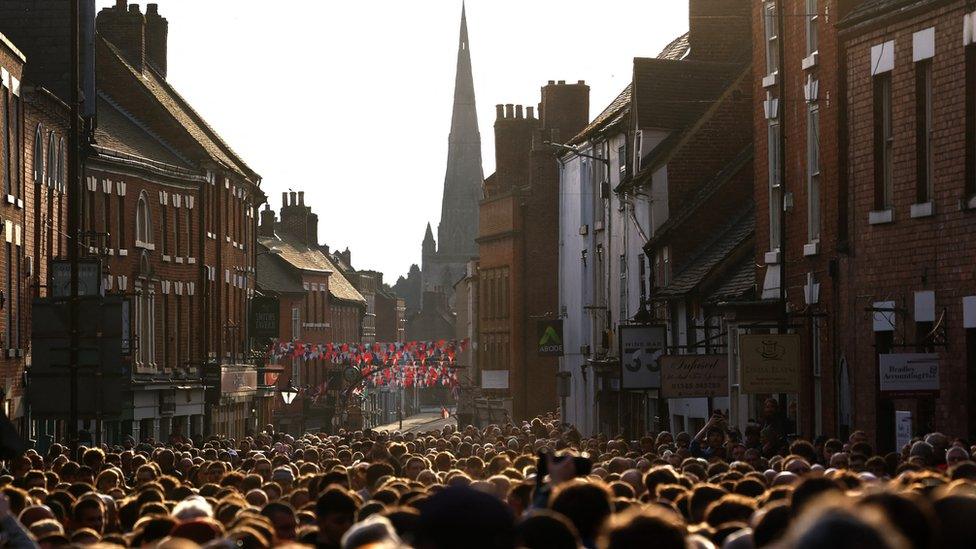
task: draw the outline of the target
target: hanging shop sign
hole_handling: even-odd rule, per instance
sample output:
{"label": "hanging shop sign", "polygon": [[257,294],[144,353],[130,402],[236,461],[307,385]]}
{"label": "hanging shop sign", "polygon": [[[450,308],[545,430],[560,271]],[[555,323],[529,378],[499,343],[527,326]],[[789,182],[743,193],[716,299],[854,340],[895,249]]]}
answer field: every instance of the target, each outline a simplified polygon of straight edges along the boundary
{"label": "hanging shop sign", "polygon": [[796,334],[751,334],[740,336],[740,385],[742,393],[753,394],[798,393],[800,389],[799,379],[800,363],[800,336]]}
{"label": "hanging shop sign", "polygon": [[940,388],[939,365],[939,356],[934,353],[894,353],[879,355],[879,380],[881,392],[889,394],[900,393],[915,395],[938,393]]}
{"label": "hanging shop sign", "polygon": [[619,338],[621,365],[621,389],[626,390],[643,390],[661,388],[661,370],[660,359],[666,348],[666,327],[655,325],[619,325]]}
{"label": "hanging shop sign", "polygon": [[661,357],[661,394],[663,398],[710,398],[727,396],[729,392],[728,362],[726,355],[670,355]]}
{"label": "hanging shop sign", "polygon": [[564,355],[563,335],[563,321],[558,319],[556,320],[541,320],[537,322],[538,350],[538,356],[556,357],[560,357]]}

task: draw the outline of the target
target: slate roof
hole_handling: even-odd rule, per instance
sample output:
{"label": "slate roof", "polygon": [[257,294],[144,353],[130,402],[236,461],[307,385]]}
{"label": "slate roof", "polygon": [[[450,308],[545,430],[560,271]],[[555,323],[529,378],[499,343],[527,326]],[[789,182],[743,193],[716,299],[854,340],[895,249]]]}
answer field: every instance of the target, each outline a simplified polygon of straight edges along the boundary
{"label": "slate roof", "polygon": [[260,289],[264,290],[268,290],[279,293],[295,293],[300,294],[305,292],[304,288],[300,280],[285,267],[285,263],[275,256],[268,254],[257,255],[256,261],[257,275],[257,284]]}
{"label": "slate roof", "polygon": [[275,238],[263,237],[258,238],[258,243],[266,248],[275,247],[282,251],[277,257],[298,270],[315,273],[329,274],[329,291],[333,298],[358,304],[365,305],[366,299],[353,286],[326,254],[316,248],[310,248],[297,239],[286,233],[279,233]]}
{"label": "slate roof", "polygon": [[729,270],[725,282],[708,295],[707,301],[714,303],[742,298],[755,291],[756,285],[756,269],[754,257],[749,253],[747,256],[741,260],[737,266]]}
{"label": "slate roof", "polygon": [[847,28],[881,16],[887,17],[900,15],[902,13],[912,11],[930,4],[948,3],[948,0],[861,0],[863,1],[836,25],[840,28]]}
{"label": "slate roof", "polygon": [[[755,211],[751,208],[737,218],[727,224],[718,237],[711,242],[700,247],[693,259],[676,274],[669,285],[655,292],[654,299],[674,297],[686,294],[698,288],[725,260],[733,255],[741,245],[749,240],[755,231]],[[751,259],[753,254],[748,254]]]}
{"label": "slate roof", "polygon": [[99,147],[191,170],[192,166],[183,156],[179,155],[173,146],[167,143],[160,137],[152,133],[143,123],[105,96],[99,96],[98,101],[98,124],[95,131],[95,139]]}
{"label": "slate roof", "polygon": [[[632,94],[632,84],[629,83],[624,89],[598,116],[570,141],[570,144],[582,143],[603,129],[612,126],[620,121],[629,108]],[[677,60],[682,59],[689,51],[689,32],[677,37],[663,49],[657,57],[658,59]]]}
{"label": "slate roof", "polygon": [[98,40],[101,46],[99,53],[108,52],[111,58],[104,61],[100,59],[98,63],[111,62],[124,68],[131,77],[131,81],[141,87],[155,103],[162,107],[177,124],[214,160],[228,168],[255,180],[260,178],[222,139],[167,81],[150,68],[141,72],[136,70],[124,57],[113,44],[99,36]]}
{"label": "slate roof", "polygon": [[[660,226],[645,244],[645,250],[652,248],[659,242],[670,236],[671,232],[677,229],[711,198],[714,194],[754,158],[754,147],[750,145],[727,163],[723,170],[716,174],[712,180],[700,186],[697,193],[689,199],[686,205],[669,217],[669,219]],[[651,170],[648,167],[645,171]]]}

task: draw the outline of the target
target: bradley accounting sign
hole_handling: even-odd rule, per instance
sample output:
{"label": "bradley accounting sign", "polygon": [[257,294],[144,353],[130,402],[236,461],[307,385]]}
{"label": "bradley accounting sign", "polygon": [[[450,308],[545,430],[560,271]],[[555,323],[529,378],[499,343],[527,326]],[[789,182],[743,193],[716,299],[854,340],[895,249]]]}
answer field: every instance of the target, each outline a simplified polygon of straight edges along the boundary
{"label": "bradley accounting sign", "polygon": [[621,363],[621,389],[626,390],[641,390],[661,388],[661,372],[660,357],[664,354],[666,347],[666,326],[630,325],[620,325],[619,330],[620,357]]}
{"label": "bradley accounting sign", "polygon": [[723,396],[727,396],[729,391],[727,357],[723,355],[669,355],[661,358],[661,394],[663,398],[698,398],[702,397],[711,398]]}
{"label": "bradley accounting sign", "polygon": [[564,353],[563,334],[563,324],[562,320],[541,320],[537,322],[538,344],[538,356],[562,357]]}
{"label": "bradley accounting sign", "polygon": [[881,392],[889,394],[901,393],[914,395],[938,393],[940,388],[939,365],[939,358],[937,354],[931,353],[896,353],[879,355],[879,380]]}

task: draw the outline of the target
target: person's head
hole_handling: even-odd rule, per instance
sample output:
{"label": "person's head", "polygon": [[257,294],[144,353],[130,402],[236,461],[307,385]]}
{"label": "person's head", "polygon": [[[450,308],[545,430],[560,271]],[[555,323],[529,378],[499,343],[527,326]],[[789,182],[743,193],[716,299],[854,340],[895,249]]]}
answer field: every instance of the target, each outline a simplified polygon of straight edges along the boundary
{"label": "person's head", "polygon": [[907,549],[908,545],[904,538],[886,521],[881,513],[874,510],[849,506],[843,501],[832,501],[828,498],[810,509],[801,516],[790,530],[787,546],[799,549],[810,549],[828,547],[832,549]]}
{"label": "person's head", "polygon": [[685,549],[687,530],[682,520],[676,513],[659,506],[649,506],[645,508],[635,508],[614,516],[606,523],[601,536],[599,545],[600,549],[637,549],[645,547],[653,540],[653,546],[662,549]]}
{"label": "person's head", "polygon": [[969,452],[964,448],[960,446],[951,446],[945,453],[945,464],[950,468],[959,463],[970,460]]}
{"label": "person's head", "polygon": [[412,456],[406,462],[404,468],[404,476],[410,480],[416,480],[421,471],[427,468],[426,462],[419,456]]}
{"label": "person's head", "polygon": [[273,502],[264,506],[260,514],[268,518],[274,528],[277,539],[281,541],[294,541],[297,537],[297,521],[295,511],[290,505],[280,502]]}
{"label": "person's head", "polygon": [[581,546],[581,541],[575,526],[563,515],[547,510],[533,510],[517,524],[515,529],[517,546],[529,549],[576,549]]}
{"label": "person's head", "polygon": [[549,509],[562,514],[572,521],[584,542],[595,539],[603,522],[612,512],[612,495],[608,487],[601,482],[589,482],[579,479],[575,479],[558,486],[551,496],[549,503]]}
{"label": "person's head", "polygon": [[88,528],[100,534],[103,532],[105,519],[105,510],[102,501],[94,494],[86,494],[86,496],[76,501],[72,508],[72,518],[71,522],[72,530],[78,530],[84,528]]}
{"label": "person's head", "polygon": [[725,432],[719,426],[710,426],[706,432],[706,442],[709,447],[715,449],[721,448],[725,441]]}
{"label": "person's head", "polygon": [[175,505],[172,511],[172,515],[180,522],[185,522],[201,518],[213,518],[213,509],[209,502],[201,496],[195,495],[187,498],[181,501]]}
{"label": "person's head", "polygon": [[414,546],[427,549],[463,547],[467,549],[507,549],[513,547],[515,542],[514,519],[511,510],[497,497],[465,487],[450,487],[439,491],[419,504],[420,513]]}
{"label": "person's head", "polygon": [[354,497],[345,490],[338,487],[331,487],[320,496],[316,503],[315,510],[320,539],[337,545],[344,534],[353,524],[358,505]]}
{"label": "person's head", "polygon": [[924,441],[916,441],[911,447],[909,454],[909,460],[923,466],[931,466],[935,464],[934,457],[935,452],[931,444]]}

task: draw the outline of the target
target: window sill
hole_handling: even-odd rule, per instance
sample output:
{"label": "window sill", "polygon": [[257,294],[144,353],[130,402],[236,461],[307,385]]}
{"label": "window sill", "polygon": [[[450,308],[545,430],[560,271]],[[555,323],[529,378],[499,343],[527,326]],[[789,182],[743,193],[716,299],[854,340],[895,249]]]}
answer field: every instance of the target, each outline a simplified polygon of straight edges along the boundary
{"label": "window sill", "polygon": [[819,240],[817,240],[812,242],[808,243],[803,246],[803,253],[804,257],[808,257],[815,256],[819,254]]}
{"label": "window sill", "polygon": [[762,79],[762,88],[768,88],[772,87],[776,85],[778,80],[778,71],[773,73],[766,76]]}
{"label": "window sill", "polygon": [[6,199],[7,203],[12,205],[16,204],[16,198],[12,195],[8,194],[7,196],[6,194]]}
{"label": "window sill", "polygon": [[175,259],[175,263],[179,264],[183,264],[184,262],[184,258],[179,256],[177,256],[173,259]]}
{"label": "window sill", "polygon": [[869,225],[875,225],[892,223],[893,219],[893,210],[889,208],[890,209],[869,212]]}
{"label": "window sill", "polygon": [[124,257],[128,255],[128,250],[126,249],[119,249],[117,255],[121,257]]}
{"label": "window sill", "polygon": [[964,211],[970,210],[968,211],[976,210],[976,193],[960,200],[960,209]]}
{"label": "window sill", "polygon": [[163,255],[162,257],[162,261],[165,262],[169,262],[171,261],[171,257],[168,255]]}
{"label": "window sill", "polygon": [[137,248],[143,249],[151,251],[155,251],[155,247],[154,244],[150,243],[140,242],[142,241],[136,241],[135,246]]}
{"label": "window sill", "polygon": [[814,67],[818,64],[819,51],[815,51],[801,61],[802,70],[808,70]]}
{"label": "window sill", "polygon": [[190,265],[196,264],[196,258],[191,257],[187,259],[187,264],[191,264]]}
{"label": "window sill", "polygon": [[767,265],[778,264],[780,263],[781,253],[778,248],[777,250],[766,252],[764,256],[764,261]]}
{"label": "window sill", "polygon": [[231,239],[230,236],[225,236],[225,241],[229,243],[230,241],[231,243]]}
{"label": "window sill", "polygon": [[911,218],[917,218],[930,217],[935,214],[933,201],[927,201],[929,202],[912,204],[910,214]]}

